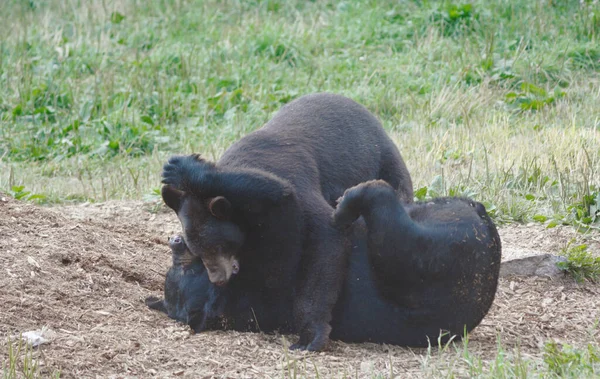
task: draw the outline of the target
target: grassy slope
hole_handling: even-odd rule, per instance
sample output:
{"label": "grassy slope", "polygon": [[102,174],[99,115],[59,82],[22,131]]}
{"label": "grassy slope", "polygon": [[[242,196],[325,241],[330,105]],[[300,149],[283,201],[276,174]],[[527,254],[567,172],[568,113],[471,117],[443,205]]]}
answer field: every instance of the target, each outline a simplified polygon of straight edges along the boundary
{"label": "grassy slope", "polygon": [[[460,3],[375,1],[348,2],[310,1],[92,1],[84,2],[49,0],[25,2],[11,1],[0,16],[1,53],[0,68],[0,189],[20,185],[52,202],[76,199],[138,198],[158,187],[161,164],[170,153],[197,151],[216,159],[229,144],[263,124],[282,104],[302,94],[318,91],[333,91],[353,97],[377,114],[397,141],[419,188],[427,186],[430,194],[470,194],[486,203],[498,219],[527,220],[539,214],[561,219],[598,188],[600,163],[600,89],[599,5],[568,1],[475,1],[471,6]],[[582,206],[588,214],[591,200]]]}

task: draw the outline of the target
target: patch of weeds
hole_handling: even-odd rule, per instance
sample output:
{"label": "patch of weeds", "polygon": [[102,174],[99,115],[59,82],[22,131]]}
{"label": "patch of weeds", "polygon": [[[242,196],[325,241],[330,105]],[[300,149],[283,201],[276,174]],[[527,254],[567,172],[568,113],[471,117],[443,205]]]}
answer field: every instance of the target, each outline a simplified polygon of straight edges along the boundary
{"label": "patch of weeds", "polygon": [[266,3],[266,8],[268,12],[278,12],[282,7],[282,3],[281,1],[273,0],[268,0],[264,3]]}
{"label": "patch of weeds", "polygon": [[506,221],[498,217],[498,207],[493,203],[489,201],[483,200],[481,202],[484,206],[488,214],[495,222],[500,223]]}
{"label": "patch of weeds", "polygon": [[216,91],[232,92],[241,87],[242,83],[237,79],[230,78],[224,77],[212,77],[207,79],[207,84],[216,86]]}
{"label": "patch of weeds", "polygon": [[425,201],[444,196],[470,198],[474,198],[479,194],[474,190],[464,185],[458,185],[445,188],[442,176],[439,175],[435,177],[430,185],[421,187],[414,192],[414,201]]}
{"label": "patch of weeds", "polygon": [[457,185],[459,186],[455,186],[448,188],[448,196],[454,197],[471,198],[471,199],[475,198],[478,194],[476,191],[466,186],[462,185]]}
{"label": "patch of weeds", "polygon": [[120,24],[125,18],[125,16],[119,12],[116,11],[112,13],[110,17],[110,20],[112,24]]}
{"label": "patch of weeds", "polygon": [[161,63],[161,71],[163,71],[169,75],[179,76],[184,77],[186,76],[185,63],[181,56],[176,54],[172,54],[162,59],[164,60]]}
{"label": "patch of weeds", "polygon": [[17,200],[26,201],[33,201],[39,203],[44,203],[47,199],[46,195],[40,194],[32,194],[31,191],[26,191],[24,186],[13,186],[8,192],[8,194]]}
{"label": "patch of weeds", "polygon": [[469,350],[469,337],[466,333],[460,343],[453,343],[454,355],[450,349],[438,347],[438,359],[432,359],[431,353],[429,347],[423,363],[429,377],[438,377],[453,378],[458,377],[481,378],[526,378],[531,376],[532,372],[539,374],[543,373],[537,370],[535,363],[523,357],[518,346],[514,349],[508,350],[503,346],[500,334],[497,338],[496,350],[493,359],[483,359],[478,352]]}
{"label": "patch of weeds", "polygon": [[257,40],[254,47],[254,54],[265,56],[277,63],[285,62],[293,67],[297,66],[301,59],[300,55],[296,48],[292,44],[282,40],[275,34],[270,33],[264,35]]}
{"label": "patch of weeds", "polygon": [[[6,356],[7,358],[2,365],[2,379],[14,379],[18,378],[35,379],[49,376],[40,374],[40,371],[38,361],[34,356],[34,348],[20,338],[16,341],[8,340]],[[60,378],[60,372],[54,371],[50,377],[53,378]]]}
{"label": "patch of weeds", "polygon": [[562,262],[558,262],[557,265],[560,269],[567,272],[573,276],[577,282],[581,283],[587,280],[594,282],[596,282],[600,276],[600,257],[593,257],[587,250],[588,246],[584,244],[572,246],[572,240],[560,253],[565,256],[567,260]]}
{"label": "patch of weeds", "polygon": [[275,111],[279,109],[284,105],[296,98],[298,95],[297,91],[289,91],[279,90],[272,93],[267,94],[267,99],[262,109],[268,111]]}
{"label": "patch of weeds", "polygon": [[30,124],[29,130],[35,138],[32,139],[29,135],[25,134],[18,135],[13,139],[6,139],[7,148],[14,160],[21,161],[30,159],[39,161],[48,159],[69,157],[83,153],[88,153],[91,147],[88,141],[83,140],[80,130],[82,124],[79,120],[75,120],[67,125],[41,125],[37,123]]}
{"label": "patch of weeds", "polygon": [[268,12],[272,12],[274,13],[278,12],[282,9],[285,2],[281,0],[248,0],[243,3],[245,9],[250,10],[262,9]]}
{"label": "patch of weeds", "polygon": [[13,114],[15,117],[23,115],[45,117],[51,122],[56,122],[56,109],[68,110],[72,107],[73,101],[68,91],[51,82],[48,84],[42,83],[35,87],[29,92],[23,94],[22,103],[18,104],[13,110]]}
{"label": "patch of weeds", "polygon": [[492,83],[501,83],[506,82],[513,83],[518,76],[513,69],[514,60],[510,59],[505,59],[499,58],[494,60],[491,62],[484,60],[481,64],[483,68],[488,70]]}
{"label": "patch of weeds", "polygon": [[154,188],[151,192],[144,195],[143,200],[146,204],[150,213],[157,213],[163,206],[163,201],[160,188]]}
{"label": "patch of weeds", "polygon": [[[492,217],[495,222],[500,223],[518,222],[522,223],[528,221],[535,208],[535,204],[528,200],[515,196],[511,197],[508,197],[505,202],[500,203],[494,211],[493,213],[490,213],[490,217]],[[482,203],[486,206],[486,202]]]}
{"label": "patch of weeds", "polygon": [[469,86],[473,86],[481,84],[483,80],[483,70],[480,69],[476,67],[468,67],[462,71],[462,80],[465,84]]}
{"label": "patch of weeds", "polygon": [[242,88],[238,88],[232,91],[222,90],[213,96],[206,98],[210,116],[217,118],[232,119],[238,110],[246,112],[250,103],[250,99],[245,96]]}
{"label": "patch of weeds", "polygon": [[544,362],[548,367],[549,371],[561,377],[590,377],[600,374],[600,350],[596,347],[589,343],[585,349],[577,349],[567,344],[560,345],[553,341],[545,344],[543,358]]}
{"label": "patch of weeds", "polygon": [[472,153],[470,152],[465,152],[459,149],[451,148],[444,148],[441,153],[441,157],[438,159],[438,163],[442,165],[445,164],[456,165],[460,165],[465,163],[471,159]]}
{"label": "patch of weeds", "polygon": [[[153,93],[151,96],[145,97],[143,101],[144,105],[143,109],[152,117],[168,122],[174,123],[178,121],[180,109],[172,102],[175,101],[174,90],[166,90],[166,96],[163,94]],[[114,97],[115,102],[119,102],[123,99],[122,95]],[[128,101],[123,104],[124,106]]]}
{"label": "patch of weeds", "polygon": [[[526,76],[530,82],[535,82],[541,84],[546,84],[549,86],[557,86],[561,88],[566,88],[570,86],[570,82],[564,78],[563,73],[564,75],[563,67],[553,64],[547,64],[537,68],[532,72]],[[555,91],[559,91],[558,87]]]}
{"label": "patch of weeds", "polygon": [[170,142],[170,137],[166,135],[166,130],[159,125],[154,125],[151,116],[142,116],[143,123],[135,124],[121,121],[113,123],[105,120],[101,121],[99,127],[95,128],[104,142],[91,154],[103,156],[107,154],[111,155],[122,154],[129,156],[140,156],[152,152],[156,147]]}
{"label": "patch of weeds", "polygon": [[445,192],[444,188],[443,177],[440,175],[436,175],[433,179],[429,186],[424,186],[418,189],[414,193],[414,197],[416,201],[425,201],[429,200],[433,198],[442,196]]}
{"label": "patch of weeds", "polygon": [[514,107],[515,109],[523,111],[536,111],[554,103],[556,100],[565,96],[565,92],[558,87],[554,90],[553,94],[548,94],[546,90],[531,83],[523,82],[521,85],[520,91],[513,91],[505,95],[505,103]]}
{"label": "patch of weeds", "polygon": [[570,215],[566,217],[566,221],[578,226],[586,228],[600,228],[600,190],[595,190],[583,196],[583,198],[578,202],[569,206],[568,209]]}
{"label": "patch of weeds", "polygon": [[[551,216],[537,214],[532,217],[535,222],[546,223],[547,228],[552,228],[560,224],[573,226],[584,232],[591,229],[595,229],[600,230],[600,192],[593,186],[587,190],[587,194],[583,195],[580,200],[567,206],[566,211],[561,211]],[[558,191],[559,184],[557,180],[550,181],[549,177],[545,176],[540,176],[540,180],[537,181],[538,185],[533,188],[535,192],[544,186],[549,192]],[[525,198],[532,201],[541,200],[547,200],[548,196],[535,196],[530,193],[526,193]],[[575,193],[567,195],[568,200],[582,195]]]}
{"label": "patch of weeds", "polygon": [[574,30],[578,39],[583,40],[589,40],[594,41],[600,34],[600,4],[596,1],[585,0],[580,2],[580,6],[575,18],[577,20],[573,24]]}
{"label": "patch of weeds", "polygon": [[496,54],[489,54],[494,56],[483,57],[479,63],[468,67],[462,72],[462,79],[466,84],[471,86],[480,84],[483,80],[484,77],[488,77],[491,83],[497,85],[503,85],[511,89],[520,78],[513,69],[514,60],[501,58]]}
{"label": "patch of weeds", "polygon": [[451,36],[456,34],[463,30],[472,29],[473,21],[479,18],[479,16],[475,11],[472,4],[469,3],[465,4],[458,4],[448,3],[443,8],[434,10],[431,16],[431,21],[439,25],[444,36]]}
{"label": "patch of weeds", "polygon": [[594,46],[579,46],[573,49],[566,54],[566,57],[569,59],[572,66],[577,69],[583,69],[596,70],[600,69],[600,49]]}
{"label": "patch of weeds", "polygon": [[428,188],[427,186],[423,186],[415,191],[414,194],[414,200],[417,201],[424,201],[428,199]]}
{"label": "patch of weeds", "polygon": [[420,95],[424,95],[430,93],[431,93],[432,89],[431,83],[427,83],[427,81],[421,78],[413,78],[409,83],[407,87],[413,93]]}
{"label": "patch of weeds", "polygon": [[115,154],[119,153],[131,156],[137,156],[152,153],[157,146],[162,146],[170,141],[170,137],[167,133],[166,129],[154,123],[151,116],[143,115],[139,124],[126,121],[112,122],[108,120],[101,120],[89,122],[83,122],[77,119],[65,125],[44,125],[37,123],[30,124],[26,130],[32,134],[24,133],[17,133],[8,136],[0,144],[0,151],[8,151],[13,161],[22,161],[33,160],[37,161],[60,160],[78,155],[89,154],[100,156],[104,156],[108,153]]}
{"label": "patch of weeds", "polygon": [[130,45],[136,49],[141,52],[150,52],[160,41],[160,39],[151,28],[144,33],[135,34],[132,39]]}

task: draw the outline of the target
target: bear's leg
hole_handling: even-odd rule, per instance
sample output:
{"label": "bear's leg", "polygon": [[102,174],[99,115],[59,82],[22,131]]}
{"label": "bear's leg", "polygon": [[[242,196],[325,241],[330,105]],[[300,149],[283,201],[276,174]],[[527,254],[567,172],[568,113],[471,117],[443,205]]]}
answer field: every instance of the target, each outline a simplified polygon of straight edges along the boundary
{"label": "bear's leg", "polygon": [[[311,351],[318,351],[325,348],[329,340],[329,336],[331,329],[330,324],[333,309],[338,299],[345,276],[347,265],[347,239],[345,233],[333,227],[330,216],[332,209],[321,197],[319,202],[313,202],[313,212],[307,225],[308,239],[304,247],[304,253],[297,292],[294,302],[294,315],[300,336],[299,342],[293,345],[291,349],[305,349]],[[320,205],[319,211],[315,210],[316,204]]]}
{"label": "bear's leg", "polygon": [[165,306],[164,301],[163,299],[158,298],[154,296],[150,296],[145,299],[145,304],[151,309],[157,310],[166,314],[168,314],[168,312]]}
{"label": "bear's leg", "polygon": [[411,203],[414,201],[414,196],[412,180],[407,168],[398,151],[394,147],[382,153],[381,164],[379,175],[379,179],[383,180],[390,184],[396,192],[398,197],[402,202]]}

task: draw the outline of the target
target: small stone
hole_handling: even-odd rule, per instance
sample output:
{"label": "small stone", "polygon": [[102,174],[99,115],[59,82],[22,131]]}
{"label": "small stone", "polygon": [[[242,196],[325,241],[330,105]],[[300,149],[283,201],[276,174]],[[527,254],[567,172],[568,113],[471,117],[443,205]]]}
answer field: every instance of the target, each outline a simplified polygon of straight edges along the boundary
{"label": "small stone", "polygon": [[566,258],[549,254],[545,254],[541,255],[536,255],[502,262],[500,270],[500,277],[515,276],[539,276],[556,277],[563,274],[563,271],[557,267],[557,263],[560,262],[566,261]]}
{"label": "small stone", "polygon": [[[41,330],[29,331],[22,333],[20,337],[24,341],[33,347],[36,347],[40,345],[49,343],[54,334],[52,331],[42,328]],[[17,338],[20,336],[15,336],[13,337]]]}

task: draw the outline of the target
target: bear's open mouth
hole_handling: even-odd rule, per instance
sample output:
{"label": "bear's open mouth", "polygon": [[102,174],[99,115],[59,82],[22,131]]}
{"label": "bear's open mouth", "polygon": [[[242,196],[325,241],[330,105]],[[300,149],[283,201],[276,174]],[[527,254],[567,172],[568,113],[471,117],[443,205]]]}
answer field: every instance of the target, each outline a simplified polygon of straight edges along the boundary
{"label": "bear's open mouth", "polygon": [[171,237],[170,237],[168,241],[169,246],[171,249],[178,250],[185,245],[185,244],[182,237],[179,235],[175,235]]}

